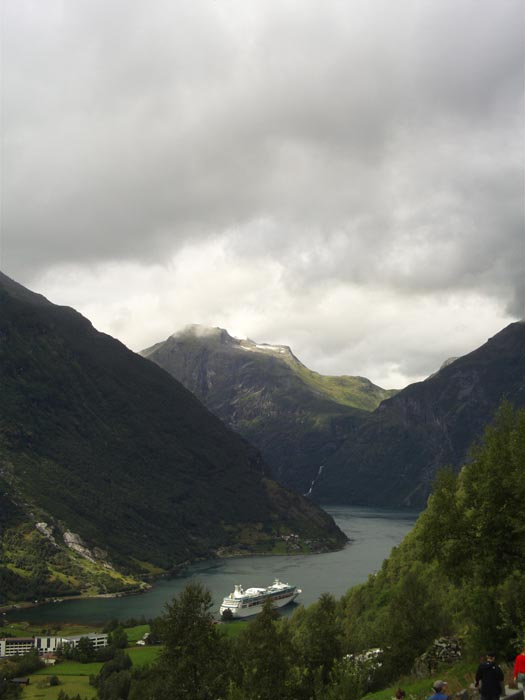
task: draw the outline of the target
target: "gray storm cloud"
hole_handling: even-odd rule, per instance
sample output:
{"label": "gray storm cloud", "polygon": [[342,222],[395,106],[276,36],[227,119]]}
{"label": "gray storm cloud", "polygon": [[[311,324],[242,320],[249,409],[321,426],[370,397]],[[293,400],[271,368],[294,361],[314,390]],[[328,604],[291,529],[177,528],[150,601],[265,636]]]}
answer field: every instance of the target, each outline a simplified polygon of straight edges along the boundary
{"label": "gray storm cloud", "polygon": [[187,247],[221,239],[239,264],[276,263],[286,270],[284,291],[299,296],[337,284],[389,289],[401,297],[458,291],[484,295],[519,316],[524,296],[523,195],[523,3],[519,0],[442,0],[438,3],[377,0],[328,1],[271,0],[262,3],[231,0],[75,2],[8,0],[2,4],[2,160],[1,267],[27,284],[58,265],[96,265],[121,262],[160,265]]}

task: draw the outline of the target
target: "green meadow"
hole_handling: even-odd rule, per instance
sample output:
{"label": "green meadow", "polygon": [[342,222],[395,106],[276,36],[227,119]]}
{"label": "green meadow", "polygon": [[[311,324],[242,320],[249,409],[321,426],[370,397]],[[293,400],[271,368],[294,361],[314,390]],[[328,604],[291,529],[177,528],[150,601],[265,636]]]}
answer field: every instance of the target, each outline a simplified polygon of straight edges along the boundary
{"label": "green meadow", "polygon": [[[83,698],[90,700],[96,696],[96,689],[89,685],[89,676],[98,674],[103,665],[101,662],[83,664],[73,661],[63,661],[55,666],[41,669],[30,676],[30,685],[23,688],[22,700],[55,700],[61,690],[73,697],[79,694]],[[143,666],[153,662],[163,647],[157,646],[141,647],[135,646],[125,650],[130,657],[134,666]],[[48,680],[53,675],[57,676],[60,682],[58,686],[48,687]]]}
{"label": "green meadow", "polygon": [[77,676],[73,675],[59,676],[60,684],[56,686],[49,686],[47,676],[50,676],[48,669],[45,676],[33,675],[30,678],[30,685],[23,688],[22,700],[56,700],[61,689],[70,696],[75,697],[78,693],[83,698],[90,700],[96,697],[96,688],[90,686],[88,676],[81,675]]}
{"label": "green meadow", "polygon": [[43,668],[37,671],[33,675],[34,677],[55,675],[59,677],[62,676],[86,676],[98,674],[103,665],[103,662],[94,662],[83,664],[76,661],[63,661],[54,666]]}
{"label": "green meadow", "polygon": [[135,643],[143,638],[145,633],[149,632],[150,627],[147,623],[142,625],[138,625],[133,627],[129,627],[125,628],[125,632],[127,636],[129,644],[137,644]]}

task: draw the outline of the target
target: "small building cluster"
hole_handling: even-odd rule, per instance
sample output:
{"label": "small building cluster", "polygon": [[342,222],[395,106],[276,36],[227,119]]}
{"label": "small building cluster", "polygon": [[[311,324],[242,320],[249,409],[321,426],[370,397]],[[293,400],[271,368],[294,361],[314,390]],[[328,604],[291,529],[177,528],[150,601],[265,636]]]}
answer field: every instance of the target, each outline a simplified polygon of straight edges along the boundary
{"label": "small building cluster", "polygon": [[108,645],[108,634],[104,633],[90,633],[90,634],[70,636],[69,637],[47,636],[21,637],[8,637],[0,639],[0,658],[26,654],[35,650],[41,655],[55,653],[59,648],[70,647],[77,647],[79,640],[83,637],[87,637],[91,642],[94,648],[97,649]]}

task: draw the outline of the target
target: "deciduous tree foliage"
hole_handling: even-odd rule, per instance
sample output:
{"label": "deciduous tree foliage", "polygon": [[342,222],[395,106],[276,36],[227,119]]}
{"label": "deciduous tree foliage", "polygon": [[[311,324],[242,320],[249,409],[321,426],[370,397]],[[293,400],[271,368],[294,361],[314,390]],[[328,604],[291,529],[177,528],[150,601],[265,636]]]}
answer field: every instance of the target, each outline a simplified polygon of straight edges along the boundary
{"label": "deciduous tree foliage", "polygon": [[302,608],[297,611],[290,621],[296,659],[304,671],[302,675],[306,697],[317,697],[322,687],[328,683],[328,679],[336,661],[342,658],[342,620],[338,614],[336,601],[333,595],[324,592],[317,602],[306,609]]}

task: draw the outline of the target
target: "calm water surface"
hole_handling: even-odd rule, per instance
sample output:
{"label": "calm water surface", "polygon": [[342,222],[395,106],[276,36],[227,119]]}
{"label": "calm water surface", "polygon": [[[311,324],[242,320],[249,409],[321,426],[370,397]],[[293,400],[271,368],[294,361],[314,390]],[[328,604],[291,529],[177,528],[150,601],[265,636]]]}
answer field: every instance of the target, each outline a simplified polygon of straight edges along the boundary
{"label": "calm water surface", "polygon": [[417,512],[344,506],[328,506],[324,508],[352,541],[344,548],[337,552],[315,555],[271,556],[246,557],[202,562],[189,567],[184,574],[174,579],[160,581],[146,594],[119,598],[75,600],[48,604],[9,615],[9,619],[22,619],[41,624],[56,622],[75,622],[98,623],[114,618],[125,619],[143,616],[150,618],[161,613],[166,602],[181,591],[189,581],[199,581],[210,590],[217,611],[223,597],[232,590],[235,582],[245,586],[268,586],[276,578],[299,587],[304,591],[298,601],[306,605],[313,603],[324,592],[330,592],[338,598],[352,586],[365,581],[369,574],[380,568],[383,561],[409,531],[417,518]]}

